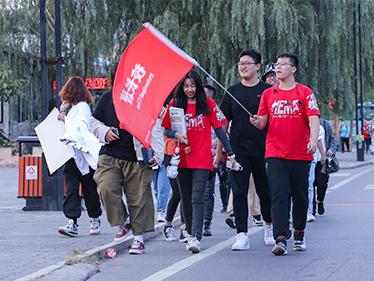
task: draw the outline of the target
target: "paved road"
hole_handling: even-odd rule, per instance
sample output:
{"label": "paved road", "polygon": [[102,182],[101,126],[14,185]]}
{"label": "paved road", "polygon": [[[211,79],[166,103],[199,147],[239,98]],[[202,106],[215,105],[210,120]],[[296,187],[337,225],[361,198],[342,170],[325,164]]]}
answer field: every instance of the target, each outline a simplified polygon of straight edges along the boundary
{"label": "paved road", "polygon": [[123,254],[98,266],[101,272],[93,276],[88,280],[174,280],[178,281],[189,280],[276,280],[311,281],[318,280],[339,281],[343,280],[362,281],[374,280],[374,222],[373,218],[374,210],[374,166],[368,166],[356,169],[344,170],[332,176],[330,182],[330,189],[326,200],[326,216],[317,216],[316,221],[308,224],[306,238],[308,248],[306,252],[293,252],[290,244],[288,256],[276,257],[271,254],[271,247],[264,245],[262,241],[262,230],[257,227],[251,227],[251,250],[246,252],[231,252],[230,247],[234,233],[223,224],[224,216],[218,213],[219,204],[215,210],[213,227],[214,235],[210,238],[204,238],[202,242],[202,252],[197,255],[193,255],[186,251],[183,245],[178,242],[166,242],[160,237],[146,244],[146,254],[142,256],[133,256]]}

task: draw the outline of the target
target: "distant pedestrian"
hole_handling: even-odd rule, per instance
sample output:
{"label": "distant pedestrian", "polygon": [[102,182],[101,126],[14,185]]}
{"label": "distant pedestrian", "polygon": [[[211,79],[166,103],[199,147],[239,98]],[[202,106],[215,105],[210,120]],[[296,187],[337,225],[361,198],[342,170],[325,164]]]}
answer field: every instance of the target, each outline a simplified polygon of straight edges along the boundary
{"label": "distant pedestrian", "polygon": [[272,85],[278,85],[279,83],[279,82],[276,76],[275,68],[275,64],[274,63],[270,63],[265,66],[265,71],[261,79],[265,82]]}
{"label": "distant pedestrian", "polygon": [[[326,193],[328,187],[329,175],[321,172],[324,163],[322,158],[316,164],[314,184],[315,189],[314,190],[317,195],[314,196],[313,205],[313,215],[316,211],[316,207],[319,215],[324,215],[325,211],[324,201]],[[336,150],[338,145],[335,139],[333,130],[331,126],[325,119],[321,118],[320,123],[324,130],[324,144],[326,149],[325,153],[326,157],[330,157],[336,154]]]}
{"label": "distant pedestrian", "polygon": [[345,121],[342,121],[341,125],[340,126],[339,130],[341,145],[341,152],[343,153],[345,152],[344,145],[346,146],[347,150],[347,152],[350,152],[349,136],[350,130],[349,132],[349,128]]}
{"label": "distant pedestrian", "polygon": [[58,228],[58,233],[73,237],[78,235],[78,219],[81,215],[81,199],[79,193],[79,185],[81,184],[83,196],[90,220],[90,229],[89,234],[93,235],[100,234],[100,217],[102,213],[96,184],[93,178],[96,167],[97,169],[98,153],[101,146],[98,140],[89,130],[89,123],[91,116],[91,112],[89,104],[93,103],[94,99],[81,78],[76,76],[70,78],[63,87],[60,93],[62,103],[60,107],[59,119],[65,122],[66,133],[60,141],[74,148],[74,156],[65,164],[63,172],[65,178],[66,188],[66,195],[63,204],[63,211],[68,220],[67,224]]}
{"label": "distant pedestrian", "polygon": [[295,81],[295,75],[298,68],[298,59],[296,55],[288,53],[284,53],[277,56],[276,67],[276,72],[280,85],[264,91],[257,115],[250,118],[251,123],[261,130],[268,125],[268,131],[266,141],[266,163],[272,199],[271,208],[274,236],[276,243],[272,250],[273,255],[282,255],[287,254],[287,237],[289,233],[289,200],[292,195],[293,208],[292,210],[294,231],[294,241],[293,250],[302,252],[306,247],[304,232],[306,224],[308,203],[308,178],[310,163],[313,159],[313,154],[317,148],[317,141],[319,129],[319,108],[315,97],[311,89]]}

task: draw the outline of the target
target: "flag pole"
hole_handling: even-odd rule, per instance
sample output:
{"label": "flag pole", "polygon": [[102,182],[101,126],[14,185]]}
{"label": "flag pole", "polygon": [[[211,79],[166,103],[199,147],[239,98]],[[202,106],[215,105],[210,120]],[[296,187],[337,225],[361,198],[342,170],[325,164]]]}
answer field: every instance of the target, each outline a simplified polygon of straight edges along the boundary
{"label": "flag pole", "polygon": [[197,67],[209,77],[214,82],[222,89],[223,89],[225,93],[229,95],[251,118],[254,115],[250,112],[248,110],[241,102],[237,99],[221,84],[212,76],[204,69],[198,64],[197,63]]}

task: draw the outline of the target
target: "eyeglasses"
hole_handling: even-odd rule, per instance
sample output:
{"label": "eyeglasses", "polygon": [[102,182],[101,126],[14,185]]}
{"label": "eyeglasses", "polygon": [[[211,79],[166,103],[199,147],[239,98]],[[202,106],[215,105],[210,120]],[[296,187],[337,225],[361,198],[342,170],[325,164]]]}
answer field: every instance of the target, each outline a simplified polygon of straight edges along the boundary
{"label": "eyeglasses", "polygon": [[289,63],[274,63],[275,68],[276,67],[279,66],[283,66],[287,65],[294,66],[293,64]]}
{"label": "eyeglasses", "polygon": [[252,62],[240,62],[236,64],[239,66],[249,66],[253,64],[254,65],[258,63]]}

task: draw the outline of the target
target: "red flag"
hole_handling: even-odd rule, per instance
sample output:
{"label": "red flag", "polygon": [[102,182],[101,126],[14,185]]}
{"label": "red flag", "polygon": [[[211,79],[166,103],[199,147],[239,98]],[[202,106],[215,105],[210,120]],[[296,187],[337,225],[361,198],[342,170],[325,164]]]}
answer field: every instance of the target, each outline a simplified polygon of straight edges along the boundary
{"label": "red flag", "polygon": [[126,130],[134,136],[146,147],[150,147],[151,135],[151,131],[159,115],[164,102],[175,86],[194,65],[198,65],[196,61],[181,50],[154,27],[149,24],[145,24],[144,27],[130,43],[124,52],[119,62],[113,85],[113,100],[117,116],[120,122],[120,127]]}

